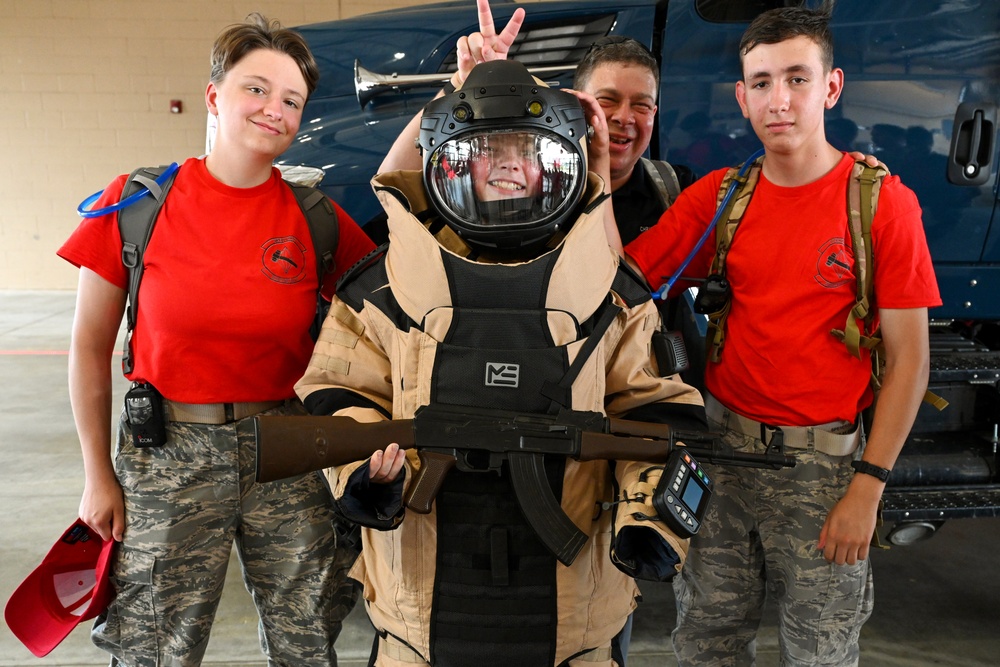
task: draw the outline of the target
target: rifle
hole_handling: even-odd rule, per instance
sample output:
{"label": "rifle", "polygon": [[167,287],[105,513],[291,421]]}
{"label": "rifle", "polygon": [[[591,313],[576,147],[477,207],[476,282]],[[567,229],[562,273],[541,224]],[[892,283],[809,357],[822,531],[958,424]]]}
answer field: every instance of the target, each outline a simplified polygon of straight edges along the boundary
{"label": "rifle", "polygon": [[421,464],[405,500],[407,508],[426,515],[447,473],[454,467],[467,472],[499,471],[506,460],[514,490],[526,518],[544,544],[565,564],[569,566],[588,538],[563,512],[547,480],[543,464],[545,454],[571,457],[579,461],[620,460],[666,463],[681,441],[683,450],[695,458],[714,463],[779,469],[796,465],[794,459],[770,448],[763,454],[736,452],[718,442],[718,434],[674,430],[668,425],[606,418],[602,413],[562,409],[557,415],[527,414],[501,410],[436,404],[419,407],[412,419],[362,423],[345,416],[255,416],[255,431],[257,443],[256,481],[266,482],[362,460],[395,441],[402,449],[418,447]]}

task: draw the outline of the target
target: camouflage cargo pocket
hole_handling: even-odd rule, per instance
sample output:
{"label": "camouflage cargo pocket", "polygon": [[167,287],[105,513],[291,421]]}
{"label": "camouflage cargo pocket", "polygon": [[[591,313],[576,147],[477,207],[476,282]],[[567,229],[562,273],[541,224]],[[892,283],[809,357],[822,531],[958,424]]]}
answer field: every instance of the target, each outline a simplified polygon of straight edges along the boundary
{"label": "camouflage cargo pocket", "polygon": [[121,545],[113,572],[111,576],[116,595],[104,613],[97,619],[92,634],[92,640],[98,647],[110,653],[129,665],[155,665],[157,658],[157,626],[153,596],[152,578],[156,561],[154,555]]}

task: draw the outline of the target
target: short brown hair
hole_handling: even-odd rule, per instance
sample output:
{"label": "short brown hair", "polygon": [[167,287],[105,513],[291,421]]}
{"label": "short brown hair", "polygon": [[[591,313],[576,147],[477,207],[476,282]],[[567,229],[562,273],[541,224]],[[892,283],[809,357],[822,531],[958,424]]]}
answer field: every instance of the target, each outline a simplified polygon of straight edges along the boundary
{"label": "short brown hair", "polygon": [[605,36],[594,41],[578,65],[575,73],[573,85],[574,89],[580,90],[584,87],[595,69],[601,65],[610,63],[615,64],[635,65],[647,68],[653,76],[658,91],[659,85],[659,66],[654,56],[646,46],[634,39],[622,36]]}
{"label": "short brown hair", "polygon": [[307,44],[299,33],[282,27],[278,20],[270,21],[259,13],[249,14],[244,23],[231,25],[222,31],[216,39],[211,52],[211,69],[210,80],[218,85],[233,67],[250,52],[260,49],[270,49],[290,56],[297,64],[305,80],[309,96],[315,90],[319,79],[319,69]]}
{"label": "short brown hair", "polygon": [[799,7],[783,7],[769,10],[757,16],[748,26],[741,39],[739,50],[741,61],[748,52],[760,44],[776,44],[800,36],[807,36],[820,47],[820,55],[823,66],[828,73],[833,67],[833,40],[829,25],[830,14],[824,10],[815,10]]}

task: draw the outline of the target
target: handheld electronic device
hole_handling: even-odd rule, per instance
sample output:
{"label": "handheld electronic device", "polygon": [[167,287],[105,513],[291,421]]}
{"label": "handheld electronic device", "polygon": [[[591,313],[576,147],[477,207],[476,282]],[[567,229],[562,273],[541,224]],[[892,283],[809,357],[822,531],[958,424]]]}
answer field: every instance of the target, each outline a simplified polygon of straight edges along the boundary
{"label": "handheld electronic device", "polygon": [[707,277],[699,290],[694,303],[693,310],[700,314],[711,314],[723,309],[731,297],[731,286],[726,278],[717,274],[712,274]]}
{"label": "handheld electronic device", "polygon": [[712,482],[701,466],[689,453],[678,447],[671,455],[665,467],[664,472],[654,492],[653,503],[658,515],[674,533],[683,538],[692,536],[697,533],[707,510],[712,493]]}
{"label": "handheld electronic device", "polygon": [[651,340],[654,354],[657,361],[658,368],[661,376],[666,377],[689,370],[690,364],[682,334],[678,331],[655,331]]}
{"label": "handheld electronic device", "polygon": [[150,384],[136,382],[125,395],[125,409],[127,422],[133,435],[134,445],[138,447],[158,447],[164,445],[166,441],[165,417],[162,397],[156,389]]}

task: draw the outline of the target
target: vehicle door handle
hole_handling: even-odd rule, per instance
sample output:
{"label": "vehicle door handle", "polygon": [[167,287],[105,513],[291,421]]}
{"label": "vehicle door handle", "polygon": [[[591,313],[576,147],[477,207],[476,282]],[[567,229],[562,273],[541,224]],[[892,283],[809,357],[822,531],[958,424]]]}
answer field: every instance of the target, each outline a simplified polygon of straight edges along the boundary
{"label": "vehicle door handle", "polygon": [[957,110],[954,123],[948,164],[947,177],[950,182],[957,185],[983,185],[988,181],[991,171],[996,133],[996,106],[987,104],[961,103]]}

